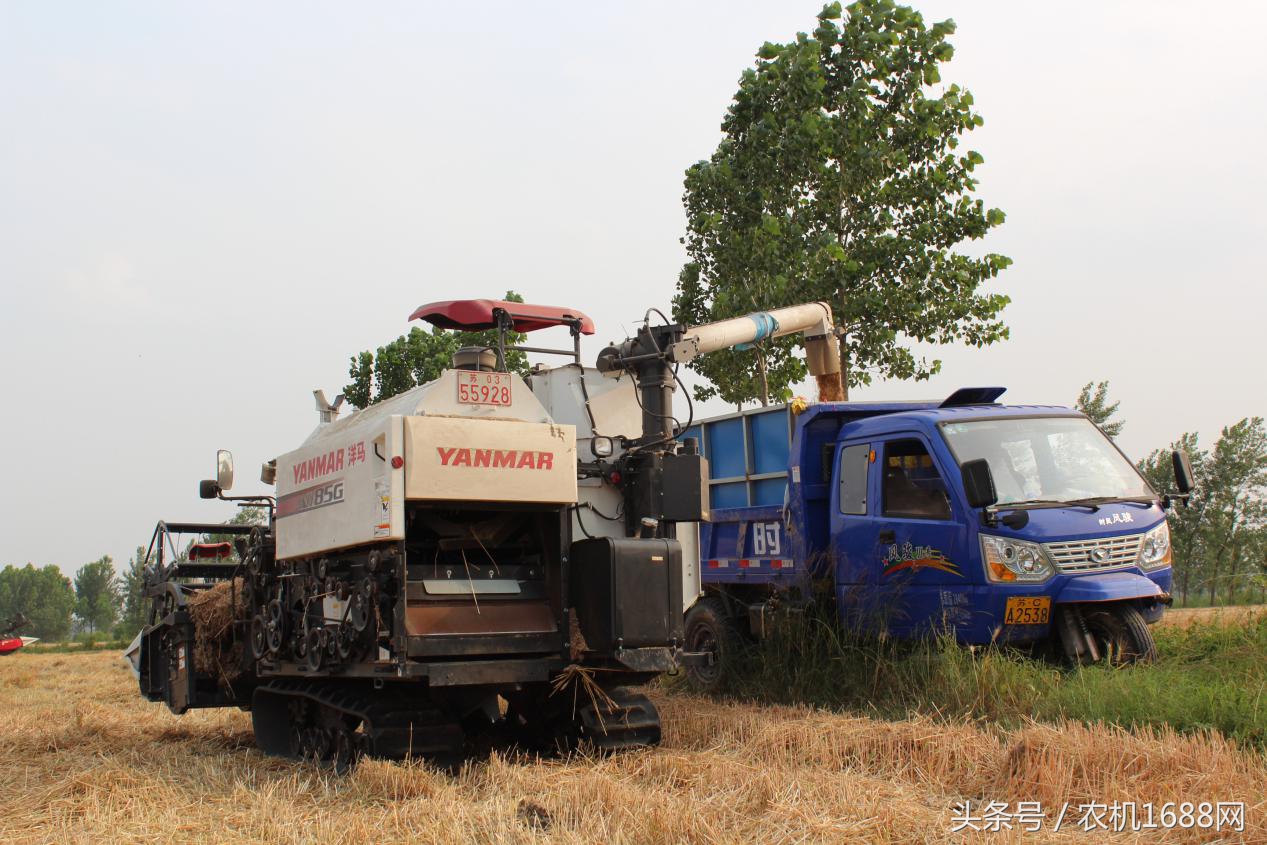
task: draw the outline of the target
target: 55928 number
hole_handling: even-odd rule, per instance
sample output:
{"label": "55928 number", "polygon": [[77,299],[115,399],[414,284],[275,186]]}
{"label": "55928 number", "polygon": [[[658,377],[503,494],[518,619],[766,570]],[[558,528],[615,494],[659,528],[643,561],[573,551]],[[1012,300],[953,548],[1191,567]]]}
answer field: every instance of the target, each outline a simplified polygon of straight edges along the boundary
{"label": "55928 number", "polygon": [[457,387],[457,401],[462,404],[475,404],[501,406],[508,406],[512,404],[512,383],[508,373],[466,372],[458,374]]}

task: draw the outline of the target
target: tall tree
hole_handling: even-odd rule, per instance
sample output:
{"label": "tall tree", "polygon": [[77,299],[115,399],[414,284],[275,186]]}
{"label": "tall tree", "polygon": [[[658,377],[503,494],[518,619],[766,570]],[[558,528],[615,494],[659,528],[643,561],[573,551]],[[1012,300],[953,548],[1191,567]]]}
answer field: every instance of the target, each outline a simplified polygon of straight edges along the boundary
{"label": "tall tree", "polygon": [[118,579],[111,557],[106,555],[96,561],[83,565],[74,576],[75,596],[75,615],[89,632],[95,633],[109,629],[116,619],[121,601]]}
{"label": "tall tree", "polygon": [[[444,370],[450,368],[453,355],[459,348],[466,346],[497,347],[497,330],[474,332],[455,332],[433,327],[429,332],[415,326],[410,332],[371,352],[367,349],[351,357],[349,372],[350,382],[342,389],[347,401],[355,407],[362,408],[438,378]],[[511,350],[506,353],[508,369],[526,376],[528,368],[526,354]],[[514,332],[507,334],[507,345],[521,344],[526,336]],[[508,290],[505,300],[523,303],[523,296]]]}
{"label": "tall tree", "polygon": [[146,546],[138,546],[120,580],[120,591],[122,598],[122,609],[118,624],[121,635],[130,637],[140,630],[146,623],[146,613],[147,609],[144,594],[144,575],[146,552]]}
{"label": "tall tree", "polygon": [[1267,503],[1263,500],[1267,489],[1267,432],[1262,418],[1253,417],[1223,428],[1210,456],[1210,475],[1216,482],[1210,492],[1210,507],[1206,515],[1208,536],[1205,545],[1206,584],[1210,603],[1214,603],[1219,588],[1227,593],[1235,589],[1246,568],[1246,543],[1267,524]]}
{"label": "tall tree", "polygon": [[[1253,417],[1223,428],[1212,450],[1200,450],[1196,434],[1186,434],[1171,447],[1183,449],[1191,456],[1197,486],[1185,507],[1175,509],[1170,518],[1172,538],[1180,596],[1186,602],[1190,591],[1204,590],[1211,605],[1221,593],[1227,597],[1260,574],[1263,564],[1260,553],[1262,536],[1267,532],[1267,429],[1262,418]],[[1139,467],[1154,487],[1162,491],[1172,486],[1169,451],[1156,451],[1143,460]]]}
{"label": "tall tree", "polygon": [[1124,427],[1126,421],[1112,419],[1117,412],[1121,402],[1109,403],[1108,394],[1109,384],[1107,380],[1096,383],[1088,382],[1080,391],[1075,407],[1084,413],[1110,438],[1116,438]]}
{"label": "tall tree", "polygon": [[1174,475],[1171,455],[1174,450],[1182,450],[1188,454],[1192,464],[1195,486],[1186,503],[1172,510],[1168,517],[1170,527],[1175,586],[1182,603],[1187,604],[1189,595],[1201,582],[1201,571],[1204,518],[1209,502],[1209,495],[1212,485],[1209,470],[1209,454],[1200,448],[1197,433],[1185,433],[1165,450],[1155,450],[1137,465],[1155,491],[1164,492],[1174,489]]}
{"label": "tall tree", "polygon": [[32,623],[29,631],[22,632],[51,641],[62,640],[68,637],[71,629],[71,619],[76,598],[70,580],[53,564],[38,569],[29,563],[24,567],[6,566],[0,573],[0,620],[7,619],[21,613]]}
{"label": "tall tree", "polygon": [[[722,125],[724,137],[711,158],[687,170],[684,201],[689,225],[683,242],[690,258],[681,275],[673,309],[679,322],[696,323],[812,300],[829,301],[841,331],[841,364],[846,387],[868,384],[873,377],[925,379],[940,370],[940,361],[915,358],[911,343],[987,345],[1008,336],[999,316],[1009,298],[980,288],[1012,262],[993,252],[976,257],[955,250],[963,242],[981,238],[1005,216],[973,196],[980,153],[959,148],[963,134],[982,124],[970,93],[956,85],[940,86],[940,66],[952,59],[952,20],[927,26],[919,13],[888,0],[858,0],[843,15],[840,3],[831,3],[819,13],[817,29],[787,44],[763,44],[754,67],[745,71]],[[717,394],[732,403],[756,399],[761,389],[752,353],[738,351],[703,357],[690,364],[713,384],[695,391],[701,399]],[[787,396],[791,385],[805,376],[805,364],[793,354],[798,340],[790,337],[763,344],[769,396]]]}

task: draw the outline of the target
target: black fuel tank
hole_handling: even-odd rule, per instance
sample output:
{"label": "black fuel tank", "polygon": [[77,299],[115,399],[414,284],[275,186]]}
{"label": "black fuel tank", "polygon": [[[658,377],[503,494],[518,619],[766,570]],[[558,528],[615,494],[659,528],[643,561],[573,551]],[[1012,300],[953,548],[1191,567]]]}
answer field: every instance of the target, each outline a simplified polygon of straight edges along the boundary
{"label": "black fuel tank", "polygon": [[576,608],[581,631],[590,649],[601,652],[612,652],[618,644],[626,648],[665,646],[683,641],[682,584],[682,550],[678,541],[669,539],[593,538],[572,544],[570,591],[570,603]]}

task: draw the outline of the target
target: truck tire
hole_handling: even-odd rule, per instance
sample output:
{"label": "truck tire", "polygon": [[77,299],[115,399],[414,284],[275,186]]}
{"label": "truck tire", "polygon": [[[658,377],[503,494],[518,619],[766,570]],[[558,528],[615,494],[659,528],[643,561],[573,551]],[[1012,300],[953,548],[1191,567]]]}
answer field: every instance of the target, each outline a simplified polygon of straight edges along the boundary
{"label": "truck tire", "polygon": [[700,600],[688,611],[685,621],[685,647],[688,652],[707,652],[713,655],[712,664],[705,666],[687,666],[687,676],[693,686],[704,692],[716,692],[724,687],[728,679],[728,665],[733,658],[740,644],[740,636],[720,599],[711,597]]}
{"label": "truck tire", "polygon": [[1105,607],[1084,610],[1083,615],[1088,629],[1095,638],[1103,658],[1115,666],[1155,662],[1157,655],[1156,646],[1150,630],[1140,611],[1131,604],[1119,604]]}

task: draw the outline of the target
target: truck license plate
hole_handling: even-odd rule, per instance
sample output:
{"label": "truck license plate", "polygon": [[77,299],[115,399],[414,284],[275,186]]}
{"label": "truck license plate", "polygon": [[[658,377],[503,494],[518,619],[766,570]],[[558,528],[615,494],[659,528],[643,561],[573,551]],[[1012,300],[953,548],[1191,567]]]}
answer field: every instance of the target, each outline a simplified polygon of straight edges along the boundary
{"label": "truck license plate", "polygon": [[1013,597],[1007,598],[1004,625],[1040,625],[1049,623],[1051,597]]}
{"label": "truck license plate", "polygon": [[459,371],[457,377],[457,401],[462,404],[508,406],[512,404],[512,382],[509,373]]}

